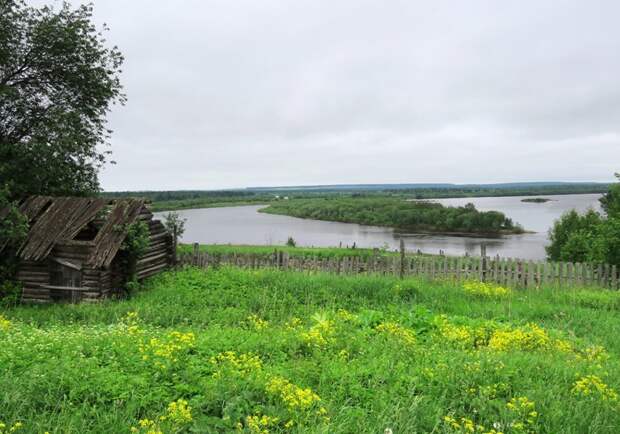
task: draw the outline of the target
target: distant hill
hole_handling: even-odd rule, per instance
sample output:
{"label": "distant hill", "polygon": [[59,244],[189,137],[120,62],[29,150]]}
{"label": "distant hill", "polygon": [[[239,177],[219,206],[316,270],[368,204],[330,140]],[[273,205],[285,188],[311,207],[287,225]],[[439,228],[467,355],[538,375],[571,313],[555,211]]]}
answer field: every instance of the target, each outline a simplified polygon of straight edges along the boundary
{"label": "distant hill", "polygon": [[250,191],[356,191],[373,191],[408,190],[427,190],[436,189],[459,190],[500,189],[504,190],[509,189],[519,189],[559,187],[568,188],[572,187],[589,188],[587,187],[606,189],[610,183],[584,182],[515,182],[512,183],[470,184],[438,183],[413,183],[391,184],[345,184],[297,186],[278,186],[248,187],[243,190]]}

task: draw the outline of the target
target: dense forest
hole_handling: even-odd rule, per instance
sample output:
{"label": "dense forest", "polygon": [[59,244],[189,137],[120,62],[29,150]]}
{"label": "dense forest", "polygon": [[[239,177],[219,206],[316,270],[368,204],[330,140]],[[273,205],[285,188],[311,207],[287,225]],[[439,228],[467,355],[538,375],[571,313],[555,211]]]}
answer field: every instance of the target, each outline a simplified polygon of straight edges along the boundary
{"label": "dense forest", "polygon": [[407,194],[419,199],[436,198],[479,197],[520,196],[530,196],[553,195],[576,194],[603,193],[607,191],[609,184],[599,183],[582,183],[548,184],[530,183],[528,184],[511,184],[487,186],[483,185],[473,185],[457,186],[446,188],[425,188],[390,190],[385,190],[386,193]]}
{"label": "dense forest", "polygon": [[520,226],[515,224],[501,212],[493,211],[482,212],[477,210],[472,203],[461,207],[447,207],[437,203],[421,201],[406,201],[390,198],[368,198],[360,197],[356,198],[336,197],[317,199],[297,199],[275,202],[262,211],[267,213],[288,215],[294,217],[392,227],[404,230],[409,230],[446,233],[485,234],[519,233],[524,231]]}

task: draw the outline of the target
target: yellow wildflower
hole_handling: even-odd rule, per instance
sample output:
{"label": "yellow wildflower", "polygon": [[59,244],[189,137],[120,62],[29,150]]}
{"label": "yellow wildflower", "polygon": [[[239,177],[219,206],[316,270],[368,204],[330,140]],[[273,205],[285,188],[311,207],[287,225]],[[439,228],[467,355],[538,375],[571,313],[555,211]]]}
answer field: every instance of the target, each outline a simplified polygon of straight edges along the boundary
{"label": "yellow wildflower", "polygon": [[218,378],[222,376],[222,371],[233,372],[239,375],[244,376],[262,369],[262,362],[259,356],[249,353],[238,354],[233,351],[227,351],[218,354],[210,359],[209,361],[216,369],[213,375],[214,378]]}
{"label": "yellow wildflower", "polygon": [[11,321],[5,318],[4,316],[0,315],[0,331],[7,331],[10,329],[11,325]]}
{"label": "yellow wildflower", "polygon": [[513,397],[506,405],[507,408],[516,415],[516,419],[511,423],[511,427],[518,431],[522,431],[534,425],[538,416],[538,413],[535,409],[535,403],[526,397]]}
{"label": "yellow wildflower", "polygon": [[437,316],[434,321],[437,326],[442,337],[451,343],[455,344],[461,348],[466,348],[473,347],[475,342],[475,332],[471,327],[465,326],[458,326],[450,323],[445,315]]}
{"label": "yellow wildflower", "polygon": [[285,327],[289,330],[294,330],[300,327],[301,327],[302,323],[301,319],[297,317],[293,317],[288,321],[286,322]]}
{"label": "yellow wildflower", "polygon": [[178,425],[186,424],[192,421],[191,407],[189,406],[187,400],[179,399],[173,402],[168,405],[168,411],[166,417],[166,419]]}
{"label": "yellow wildflower", "polygon": [[308,345],[319,348],[324,348],[332,341],[332,337],[335,331],[333,322],[319,314],[315,314],[313,317],[315,324],[306,332],[301,332],[301,337]]}
{"label": "yellow wildflower", "polygon": [[509,288],[503,287],[492,283],[488,283],[477,281],[471,281],[463,283],[463,288],[464,292],[471,295],[487,297],[493,297],[500,298],[509,296],[512,292]]}
{"label": "yellow wildflower", "polygon": [[354,321],[357,317],[357,316],[344,309],[339,309],[336,315],[338,319],[339,319],[346,322]]}
{"label": "yellow wildflower", "polygon": [[269,434],[269,428],[273,427],[277,427],[278,421],[279,423],[279,418],[265,415],[256,414],[251,416],[246,417],[246,424],[251,434]]}
{"label": "yellow wildflower", "polygon": [[179,355],[194,347],[195,337],[191,332],[185,333],[174,331],[167,335],[164,339],[152,338],[145,343],[140,345],[139,350],[143,355],[143,360],[153,359],[156,367],[164,368],[170,364],[178,361]]}
{"label": "yellow wildflower", "polygon": [[612,388],[603,382],[601,378],[595,375],[590,375],[582,377],[576,381],[572,390],[573,394],[586,397],[590,396],[599,398],[604,401],[610,401],[614,402],[618,400],[618,393]]}
{"label": "yellow wildflower", "polygon": [[531,323],[523,327],[511,329],[502,329],[494,331],[489,342],[489,348],[500,351],[517,350],[547,350],[552,348],[552,341],[546,331],[535,324]]}
{"label": "yellow wildflower", "polygon": [[410,345],[415,344],[416,340],[415,335],[413,331],[396,323],[392,322],[383,322],[376,327],[376,330],[383,333],[394,336],[395,337],[405,344]]}
{"label": "yellow wildflower", "polygon": [[250,325],[250,326],[259,331],[264,329],[268,327],[268,321],[265,320],[261,318],[254,314],[248,316],[246,320],[247,320]]}
{"label": "yellow wildflower", "polygon": [[10,427],[5,423],[1,421],[0,422],[0,434],[6,434],[13,433],[19,430],[23,427],[23,423],[21,422],[16,422],[12,425]]}
{"label": "yellow wildflower", "polygon": [[603,346],[595,345],[596,346],[591,346],[584,349],[584,350],[577,354],[577,359],[586,361],[590,362],[601,363],[605,361],[610,357],[606,350]]}
{"label": "yellow wildflower", "polygon": [[281,377],[273,377],[266,383],[266,391],[270,394],[279,397],[290,410],[307,410],[322,400],[319,396],[309,388],[302,388]]}

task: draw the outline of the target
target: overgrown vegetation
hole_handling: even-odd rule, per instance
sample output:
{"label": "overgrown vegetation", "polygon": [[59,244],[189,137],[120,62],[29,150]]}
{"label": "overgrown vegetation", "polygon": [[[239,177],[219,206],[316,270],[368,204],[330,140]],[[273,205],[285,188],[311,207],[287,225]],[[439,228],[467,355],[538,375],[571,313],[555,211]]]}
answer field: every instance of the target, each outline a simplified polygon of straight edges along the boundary
{"label": "overgrown vegetation", "polygon": [[275,202],[260,211],[275,214],[282,214],[297,217],[331,221],[346,222],[380,226],[387,226],[407,230],[452,233],[481,233],[490,234],[517,233],[524,232],[522,228],[514,223],[501,212],[493,211],[479,212],[472,203],[461,207],[449,207],[436,203],[420,201],[405,201],[400,199],[384,198],[325,198],[323,199],[301,199]]}
{"label": "overgrown vegetation", "polygon": [[250,271],[227,268],[207,271],[191,269],[156,276],[131,300],[90,305],[23,306],[4,311],[0,323],[0,391],[0,415],[7,428],[20,424],[22,433],[98,432],[258,432],[377,433],[390,429],[395,433],[464,433],[473,431],[489,433],[615,433],[620,425],[618,313],[620,294],[608,291],[539,289],[532,291],[508,291],[493,287],[383,277],[314,275],[266,270]]}
{"label": "overgrown vegetation", "polygon": [[33,7],[20,0],[3,0],[0,5],[0,185],[10,188],[10,198],[23,198],[32,194],[63,195],[89,195],[99,190],[97,174],[109,153],[104,147],[110,135],[105,118],[112,104],[125,102],[118,76],[123,59],[116,47],[109,48],[102,33],[92,24],[92,5],[82,5],[74,8],[66,1],[56,7],[50,6]]}
{"label": "overgrown vegetation", "polygon": [[26,235],[28,226],[25,218],[19,211],[16,202],[8,200],[8,193],[6,189],[0,188],[0,305],[9,305],[16,304],[21,293],[21,286],[13,280],[16,272],[17,262],[15,252]]}
{"label": "overgrown vegetation", "polygon": [[178,213],[174,212],[170,212],[165,215],[164,224],[169,233],[172,234],[175,239],[175,245],[178,238],[182,237],[185,231],[185,224],[187,219],[181,217]]}
{"label": "overgrown vegetation", "polygon": [[138,260],[142,257],[147,250],[150,244],[150,234],[148,225],[142,221],[137,221],[128,225],[126,229],[126,236],[121,246],[122,258],[121,260],[126,272],[122,274],[127,277],[124,285],[126,290],[131,291],[137,286],[137,279],[136,272]]}
{"label": "overgrown vegetation", "polygon": [[[549,234],[551,244],[546,248],[549,259],[554,260],[578,262],[590,262],[620,265],[620,182],[610,186],[609,190],[600,200],[604,215],[592,210],[580,214],[573,210],[564,214],[554,225]],[[620,175],[616,175],[620,181]]]}

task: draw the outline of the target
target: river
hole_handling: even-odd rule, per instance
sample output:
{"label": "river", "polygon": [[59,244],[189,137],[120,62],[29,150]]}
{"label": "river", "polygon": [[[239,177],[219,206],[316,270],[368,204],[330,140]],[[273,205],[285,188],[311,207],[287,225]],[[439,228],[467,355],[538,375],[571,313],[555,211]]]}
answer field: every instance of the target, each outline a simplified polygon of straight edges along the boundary
{"label": "river", "polygon": [[[330,247],[337,246],[350,246],[354,243],[359,247],[384,247],[397,250],[401,236],[408,251],[420,250],[425,253],[437,253],[441,250],[450,255],[479,254],[481,242],[487,244],[487,255],[538,260],[545,257],[544,247],[548,242],[547,233],[553,222],[565,212],[573,208],[582,211],[592,208],[600,210],[598,200],[601,194],[584,194],[580,195],[569,195],[543,196],[552,200],[545,203],[526,203],[521,201],[524,197],[497,197],[442,199],[435,200],[445,205],[459,206],[471,202],[480,210],[496,210],[504,213],[532,233],[505,236],[501,238],[467,237],[405,233],[401,233],[389,228],[343,223],[301,219],[292,217],[259,213],[260,206],[244,206],[183,210],[178,213],[187,220],[182,243],[267,245],[283,245],[289,236],[293,237],[300,246]],[[156,213],[160,218],[166,213]]]}

